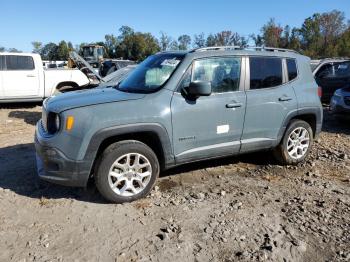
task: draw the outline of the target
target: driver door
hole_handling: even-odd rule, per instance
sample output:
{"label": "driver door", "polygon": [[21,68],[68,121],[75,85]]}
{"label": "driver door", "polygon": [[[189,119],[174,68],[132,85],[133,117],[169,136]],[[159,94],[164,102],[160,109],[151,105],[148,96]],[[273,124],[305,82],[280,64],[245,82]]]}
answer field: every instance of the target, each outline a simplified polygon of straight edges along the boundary
{"label": "driver door", "polygon": [[[187,162],[197,160],[234,154],[239,152],[244,120],[246,101],[246,95],[244,91],[243,84],[244,83],[241,57],[214,57],[195,60],[185,74],[180,84],[179,91],[174,93],[171,104],[173,135],[174,152],[177,163]],[[203,96],[191,101],[181,92],[182,88],[188,86],[191,81],[203,81],[210,82],[212,87],[212,94],[209,96]]]}

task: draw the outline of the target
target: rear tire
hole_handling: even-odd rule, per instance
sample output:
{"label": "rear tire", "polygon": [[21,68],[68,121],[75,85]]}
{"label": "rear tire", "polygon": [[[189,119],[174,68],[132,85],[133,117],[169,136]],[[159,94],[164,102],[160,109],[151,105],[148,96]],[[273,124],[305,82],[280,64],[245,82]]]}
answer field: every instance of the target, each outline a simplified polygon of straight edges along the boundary
{"label": "rear tire", "polygon": [[128,140],[115,143],[111,145],[103,152],[99,162],[95,176],[96,187],[104,198],[110,202],[119,203],[130,202],[145,197],[152,189],[159,175],[160,168],[158,159],[152,149],[145,144],[134,140]]}
{"label": "rear tire", "polygon": [[292,120],[287,128],[280,144],[274,149],[273,153],[275,157],[281,164],[288,165],[295,165],[303,161],[308,155],[311,149],[313,142],[313,132],[311,127],[306,121],[296,119]]}

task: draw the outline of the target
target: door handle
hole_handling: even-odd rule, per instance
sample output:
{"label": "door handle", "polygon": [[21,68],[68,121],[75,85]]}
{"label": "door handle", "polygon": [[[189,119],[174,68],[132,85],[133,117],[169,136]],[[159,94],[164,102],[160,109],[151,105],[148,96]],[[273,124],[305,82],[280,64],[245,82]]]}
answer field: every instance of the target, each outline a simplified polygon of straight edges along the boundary
{"label": "door handle", "polygon": [[227,105],[226,103],[226,108],[237,108],[242,107],[242,103],[228,103]]}
{"label": "door handle", "polygon": [[292,98],[287,96],[283,96],[278,99],[278,100],[282,102],[287,101],[293,100],[292,99]]}
{"label": "door handle", "polygon": [[34,75],[27,75],[27,77],[37,77]]}

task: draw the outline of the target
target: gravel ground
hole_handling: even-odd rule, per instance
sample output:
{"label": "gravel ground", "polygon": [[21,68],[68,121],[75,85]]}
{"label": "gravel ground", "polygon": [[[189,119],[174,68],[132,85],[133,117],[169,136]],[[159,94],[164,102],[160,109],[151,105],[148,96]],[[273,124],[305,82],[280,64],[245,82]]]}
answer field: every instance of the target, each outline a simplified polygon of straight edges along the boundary
{"label": "gravel ground", "polygon": [[258,153],[212,161],[201,162],[180,167],[163,174],[149,197],[133,203],[118,205],[105,203],[91,183],[86,189],[67,188],[39,182],[36,176],[33,140],[35,122],[40,118],[40,105],[22,105],[3,106],[0,110],[0,261],[252,261],[350,261],[350,119],[332,119],[325,108],[325,119],[323,131],[308,160],[297,166],[278,166],[268,152]]}

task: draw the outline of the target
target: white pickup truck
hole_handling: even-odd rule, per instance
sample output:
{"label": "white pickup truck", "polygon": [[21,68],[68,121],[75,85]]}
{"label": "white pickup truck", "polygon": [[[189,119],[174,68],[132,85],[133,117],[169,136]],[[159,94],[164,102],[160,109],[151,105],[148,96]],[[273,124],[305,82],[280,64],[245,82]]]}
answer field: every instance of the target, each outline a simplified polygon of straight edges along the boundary
{"label": "white pickup truck", "polygon": [[90,84],[89,80],[86,75],[77,69],[60,69],[44,70],[43,63],[40,56],[41,55],[29,53],[0,53],[0,103],[5,102],[41,101],[43,99],[52,95],[58,90],[69,87],[73,88],[77,88]]}

